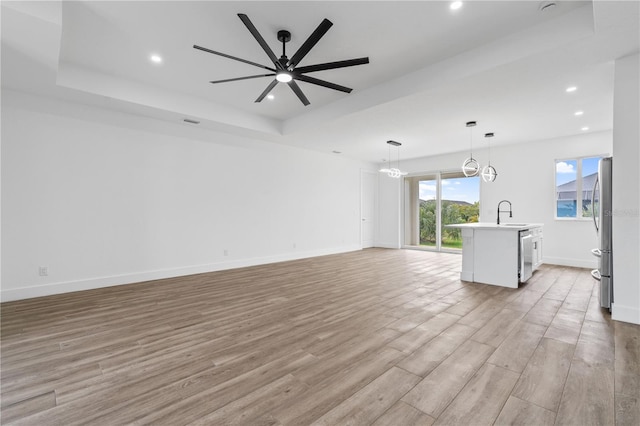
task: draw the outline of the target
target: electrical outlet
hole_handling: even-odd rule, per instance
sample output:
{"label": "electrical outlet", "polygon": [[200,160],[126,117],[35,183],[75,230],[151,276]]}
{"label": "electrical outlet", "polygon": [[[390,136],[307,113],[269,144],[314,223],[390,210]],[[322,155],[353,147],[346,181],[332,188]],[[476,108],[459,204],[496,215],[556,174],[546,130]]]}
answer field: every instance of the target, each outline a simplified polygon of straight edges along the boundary
{"label": "electrical outlet", "polygon": [[223,252],[224,256],[228,256],[228,250],[226,249],[225,248]]}
{"label": "electrical outlet", "polygon": [[40,277],[41,276],[48,276],[48,267],[46,266],[40,266],[38,269]]}
{"label": "electrical outlet", "polygon": [[296,249],[297,247],[297,245],[294,241],[293,246],[293,248]]}

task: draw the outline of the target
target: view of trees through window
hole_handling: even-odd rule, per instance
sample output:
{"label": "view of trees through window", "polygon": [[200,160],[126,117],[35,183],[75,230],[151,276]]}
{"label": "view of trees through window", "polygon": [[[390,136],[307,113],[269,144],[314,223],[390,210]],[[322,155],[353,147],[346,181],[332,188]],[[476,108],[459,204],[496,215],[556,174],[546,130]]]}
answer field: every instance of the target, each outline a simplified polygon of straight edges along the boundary
{"label": "view of trees through window", "polygon": [[440,173],[423,178],[414,178],[418,190],[410,193],[418,198],[416,207],[418,219],[410,222],[416,227],[410,233],[418,233],[418,237],[413,239],[418,245],[432,247],[438,249],[461,249],[462,245],[461,230],[457,228],[447,228],[449,224],[478,222],[479,214],[479,194],[480,182],[479,177],[468,178],[458,172]]}
{"label": "view of trees through window", "polygon": [[[443,226],[442,232],[441,243],[442,247],[449,248],[462,248],[461,230],[458,228],[447,228],[446,225],[453,224],[478,222],[479,210],[479,202],[477,201],[472,204],[455,200],[442,200],[441,222]],[[436,222],[436,200],[420,200],[420,245],[435,246],[437,241]]]}

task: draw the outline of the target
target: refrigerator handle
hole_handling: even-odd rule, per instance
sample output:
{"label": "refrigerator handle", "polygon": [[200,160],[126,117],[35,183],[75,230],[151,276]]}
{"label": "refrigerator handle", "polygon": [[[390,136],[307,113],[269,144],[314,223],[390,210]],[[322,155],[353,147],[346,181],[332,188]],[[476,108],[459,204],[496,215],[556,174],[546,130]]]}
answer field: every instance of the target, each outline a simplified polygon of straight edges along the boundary
{"label": "refrigerator handle", "polygon": [[596,217],[595,206],[595,193],[597,188],[599,184],[599,177],[597,174],[592,191],[591,198],[591,204],[592,216],[594,223],[595,228],[597,233],[599,232],[598,223],[598,218]]}

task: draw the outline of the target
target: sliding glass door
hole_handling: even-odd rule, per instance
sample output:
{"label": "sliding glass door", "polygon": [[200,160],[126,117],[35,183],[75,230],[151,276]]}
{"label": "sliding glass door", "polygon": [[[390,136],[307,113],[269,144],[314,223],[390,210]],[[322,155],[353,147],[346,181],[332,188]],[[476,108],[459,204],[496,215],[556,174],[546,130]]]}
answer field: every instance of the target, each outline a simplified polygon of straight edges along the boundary
{"label": "sliding glass door", "polygon": [[404,228],[405,246],[427,248],[438,250],[460,250],[462,246],[461,234],[459,229],[445,227],[449,224],[477,222],[479,214],[479,194],[480,182],[479,177],[466,177],[460,172],[439,172],[430,174],[405,178],[405,203]]}

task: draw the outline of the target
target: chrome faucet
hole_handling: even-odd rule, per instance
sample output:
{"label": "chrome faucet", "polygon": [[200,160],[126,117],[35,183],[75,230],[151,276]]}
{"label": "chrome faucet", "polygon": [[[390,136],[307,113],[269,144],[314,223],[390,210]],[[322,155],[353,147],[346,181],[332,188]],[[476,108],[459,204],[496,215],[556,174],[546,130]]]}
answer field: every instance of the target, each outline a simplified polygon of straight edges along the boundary
{"label": "chrome faucet", "polygon": [[503,202],[505,202],[509,204],[509,208],[508,213],[509,213],[509,217],[512,217],[512,206],[510,201],[506,200],[503,200],[499,202],[497,209],[497,225],[500,225],[500,213],[502,212],[506,213],[507,211],[502,211],[501,212],[500,207]]}

